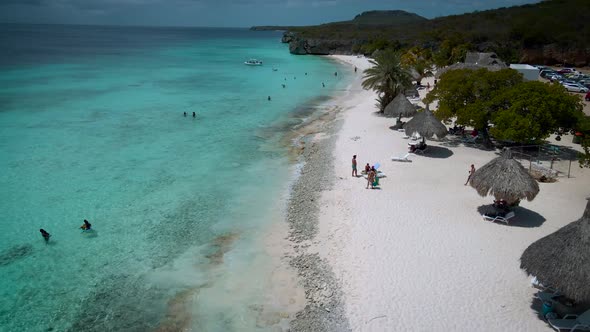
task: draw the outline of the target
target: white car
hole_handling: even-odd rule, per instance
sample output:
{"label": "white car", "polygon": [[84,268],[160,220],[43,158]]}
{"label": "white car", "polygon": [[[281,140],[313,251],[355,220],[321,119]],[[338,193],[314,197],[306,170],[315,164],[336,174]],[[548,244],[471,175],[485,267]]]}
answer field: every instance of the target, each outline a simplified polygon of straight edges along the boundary
{"label": "white car", "polygon": [[588,88],[581,86],[577,84],[565,83],[561,84],[566,88],[567,91],[573,92],[577,92],[586,93],[589,91]]}

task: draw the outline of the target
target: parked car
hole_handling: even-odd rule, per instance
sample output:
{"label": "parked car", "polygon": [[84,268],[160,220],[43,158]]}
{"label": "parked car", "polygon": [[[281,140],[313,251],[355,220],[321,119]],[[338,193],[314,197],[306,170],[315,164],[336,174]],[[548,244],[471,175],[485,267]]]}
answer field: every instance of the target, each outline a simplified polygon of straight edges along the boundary
{"label": "parked car", "polygon": [[579,92],[586,93],[590,90],[589,89],[583,86],[577,84],[563,83],[562,84],[566,89],[567,91],[574,92]]}
{"label": "parked car", "polygon": [[540,72],[540,76],[543,78],[549,79],[549,78],[557,73],[556,71],[552,70],[548,69],[550,70],[543,70]]}
{"label": "parked car", "polygon": [[587,94],[586,92],[585,99],[586,101],[590,101],[590,92],[588,92]]}
{"label": "parked car", "polygon": [[572,73],[576,72],[577,71],[573,68],[564,68],[558,71],[557,72],[561,74]]}

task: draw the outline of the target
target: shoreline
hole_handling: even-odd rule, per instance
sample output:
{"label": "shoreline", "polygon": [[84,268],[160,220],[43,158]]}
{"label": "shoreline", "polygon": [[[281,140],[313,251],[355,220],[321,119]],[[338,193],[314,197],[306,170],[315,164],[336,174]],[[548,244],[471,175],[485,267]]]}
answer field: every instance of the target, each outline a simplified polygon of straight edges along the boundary
{"label": "shoreline", "polygon": [[[289,228],[287,239],[289,248],[284,257],[289,261],[289,265],[297,271],[297,275],[305,293],[305,307],[296,314],[289,324],[292,331],[346,331],[351,329],[346,314],[342,288],[327,259],[314,250],[319,230],[320,202],[322,192],[332,189],[334,182],[333,175],[334,167],[332,155],[338,134],[342,125],[341,113],[345,111],[342,106],[352,99],[358,98],[359,92],[354,90],[354,86],[359,84],[361,75],[359,72],[347,87],[344,94],[334,97],[329,103],[337,106],[324,105],[319,107],[325,109],[320,113],[315,114],[293,129],[293,135],[288,138],[295,151],[299,156],[292,183],[285,216]],[[330,57],[345,67],[351,64],[336,57]]]}

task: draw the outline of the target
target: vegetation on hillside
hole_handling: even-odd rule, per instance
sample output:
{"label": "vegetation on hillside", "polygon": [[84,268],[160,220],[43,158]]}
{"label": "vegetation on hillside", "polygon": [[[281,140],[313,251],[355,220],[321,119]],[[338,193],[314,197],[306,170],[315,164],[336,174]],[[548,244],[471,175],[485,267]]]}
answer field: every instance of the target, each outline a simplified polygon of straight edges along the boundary
{"label": "vegetation on hillside", "polygon": [[551,44],[555,52],[549,57],[545,55],[547,64],[557,61],[568,65],[577,60],[571,58],[573,54],[580,54],[585,60],[590,56],[587,51],[590,39],[590,0],[547,0],[540,3],[443,17],[427,20],[417,15],[400,11],[384,12],[368,12],[358,16],[354,20],[306,27],[290,27],[288,30],[305,39],[329,39],[354,40],[352,51],[370,54],[377,49],[392,48],[398,49],[419,46],[433,50],[435,62],[440,66],[452,63],[462,59],[467,50],[490,51],[496,52],[505,62],[517,62],[526,50],[540,50]]}

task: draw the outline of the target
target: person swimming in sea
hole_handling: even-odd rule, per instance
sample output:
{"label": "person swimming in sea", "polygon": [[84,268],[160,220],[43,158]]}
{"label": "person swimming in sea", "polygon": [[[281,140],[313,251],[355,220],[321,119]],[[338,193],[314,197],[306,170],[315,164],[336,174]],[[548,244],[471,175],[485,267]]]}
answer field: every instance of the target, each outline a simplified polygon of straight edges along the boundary
{"label": "person swimming in sea", "polygon": [[40,232],[46,243],[48,243],[49,240],[51,236],[48,232],[43,229],[40,229]]}
{"label": "person swimming in sea", "polygon": [[92,227],[91,223],[88,222],[88,220],[84,219],[84,223],[80,228],[83,230],[88,231],[86,230],[91,230],[91,225]]}
{"label": "person swimming in sea", "polygon": [[196,116],[196,112],[192,112],[192,117],[195,118]]}

